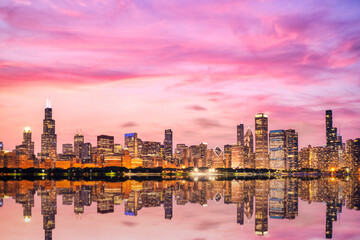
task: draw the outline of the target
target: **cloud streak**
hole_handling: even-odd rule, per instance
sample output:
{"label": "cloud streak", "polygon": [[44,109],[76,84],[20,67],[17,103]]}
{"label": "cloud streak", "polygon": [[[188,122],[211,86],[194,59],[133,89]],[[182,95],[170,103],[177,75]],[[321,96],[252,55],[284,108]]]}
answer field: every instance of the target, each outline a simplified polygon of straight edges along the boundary
{"label": "cloud streak", "polygon": [[[206,141],[210,144],[217,145],[235,142],[235,133],[230,129],[242,120],[253,129],[253,116],[260,110],[270,113],[270,128],[298,128],[302,144],[320,145],[324,143],[323,112],[327,109],[333,109],[336,120],[341,126],[344,139],[359,137],[360,133],[359,125],[360,57],[360,32],[359,3],[355,1],[328,1],[324,4],[311,1],[302,1],[291,4],[287,1],[174,1],[168,2],[159,0],[133,1],[15,1],[6,0],[0,2],[0,110],[4,119],[0,126],[0,139],[8,139],[8,146],[13,147],[22,140],[10,136],[28,124],[38,131],[36,138],[39,143],[42,103],[47,96],[54,96],[58,109],[54,109],[59,125],[68,126],[67,132],[85,116],[93,116],[82,123],[92,137],[102,131],[108,132],[119,127],[135,127],[139,134],[161,140],[164,128],[176,129],[175,139],[180,142],[187,141],[186,132],[197,132],[195,143]],[[19,112],[39,114],[22,121],[16,118]],[[60,142],[71,142],[72,135],[59,136]],[[219,127],[223,130],[224,139],[219,139],[211,136],[219,136]],[[64,116],[64,111],[71,116],[73,123]],[[160,129],[148,129],[153,123]],[[117,133],[121,143],[123,133]],[[110,122],[96,128],[105,120]],[[81,111],[70,106],[81,106]]]}

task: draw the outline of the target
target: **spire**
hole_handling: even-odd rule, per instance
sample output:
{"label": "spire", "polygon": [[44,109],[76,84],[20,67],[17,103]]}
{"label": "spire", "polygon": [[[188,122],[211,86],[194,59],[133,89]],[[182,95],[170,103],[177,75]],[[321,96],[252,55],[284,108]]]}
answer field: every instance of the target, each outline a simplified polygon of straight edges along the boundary
{"label": "spire", "polygon": [[51,108],[51,104],[50,97],[48,97],[46,103],[46,108]]}

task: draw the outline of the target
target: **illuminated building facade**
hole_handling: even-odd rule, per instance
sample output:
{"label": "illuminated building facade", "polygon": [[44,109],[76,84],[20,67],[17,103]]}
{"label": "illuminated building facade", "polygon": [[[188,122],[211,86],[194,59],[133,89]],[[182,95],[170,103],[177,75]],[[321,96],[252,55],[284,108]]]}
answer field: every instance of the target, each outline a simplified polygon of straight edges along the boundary
{"label": "illuminated building facade", "polygon": [[141,156],[154,157],[160,157],[160,148],[161,144],[160,142],[150,141],[143,141],[142,144]]}
{"label": "illuminated building facade", "polygon": [[225,167],[224,158],[224,153],[220,147],[218,146],[216,146],[214,150],[212,150],[208,151],[209,156],[208,154],[206,161],[207,163],[207,167],[214,168],[223,168]]}
{"label": "illuminated building facade", "polygon": [[179,166],[189,167],[189,147],[184,144],[177,144],[175,151],[175,159],[176,159]]}
{"label": "illuminated building facade", "polygon": [[44,159],[48,158],[55,159],[57,154],[57,136],[55,133],[55,120],[52,119],[52,110],[50,102],[48,98],[47,103],[45,110],[45,118],[43,121],[43,133],[41,136],[41,150],[40,159]]}
{"label": "illuminated building facade", "polygon": [[91,143],[82,143],[84,144],[80,145],[80,153],[79,158],[80,158],[82,163],[84,164],[85,163],[90,163],[91,161],[91,157],[92,147]]}
{"label": "illuminated building facade", "polygon": [[73,153],[73,145],[71,144],[63,144],[62,147],[62,154],[65,155],[72,155]]}
{"label": "illuminated building facade", "polygon": [[269,180],[255,180],[255,233],[258,235],[264,235],[268,233],[268,206],[269,184]]}
{"label": "illuminated building facade", "polygon": [[273,169],[281,170],[285,170],[285,142],[286,138],[284,130],[271,130],[269,134],[269,138],[270,158],[270,168]]}
{"label": "illuminated building facade", "polygon": [[114,154],[121,154],[123,149],[121,144],[114,144]]}
{"label": "illuminated building facade", "polygon": [[351,140],[351,139],[347,141],[347,153],[349,158],[350,166],[351,171],[355,172],[359,172],[360,170],[360,138],[355,138],[357,139]]}
{"label": "illuminated building facade", "polygon": [[242,145],[235,145],[231,146],[231,168],[244,168],[245,166],[244,161],[246,156],[243,155],[245,155],[244,150],[244,146]]}
{"label": "illuminated building facade", "polygon": [[268,115],[263,113],[258,113],[255,117],[255,168],[259,169],[263,168],[268,169],[269,167],[268,143]]}
{"label": "illuminated building facade", "polygon": [[76,157],[80,157],[80,147],[84,142],[84,138],[83,134],[79,133],[77,133],[76,135],[75,133],[74,140],[74,154]]}
{"label": "illuminated building facade", "polygon": [[101,136],[97,136],[97,153],[101,155],[110,155],[114,153],[114,138],[113,136],[103,135],[99,135]]}
{"label": "illuminated building facade", "polygon": [[29,159],[30,158],[33,159],[35,158],[34,151],[34,142],[32,142],[32,132],[30,128],[28,127],[27,126],[24,130],[23,135],[23,140],[21,145],[16,146],[16,154],[19,155],[27,155]]}
{"label": "illuminated building facade", "polygon": [[165,160],[170,162],[172,161],[173,153],[173,134],[171,129],[166,129],[165,132],[164,146]]}
{"label": "illuminated building facade", "polygon": [[230,168],[232,167],[231,156],[231,149],[232,145],[227,145],[229,144],[225,145],[224,146],[224,154],[225,166],[226,168]]}
{"label": "illuminated building facade", "polygon": [[237,126],[237,145],[239,145],[243,146],[244,144],[244,124],[240,124],[238,125]]}
{"label": "illuminated building facade", "polygon": [[299,153],[298,146],[298,134],[295,130],[291,129],[287,129],[289,130],[285,130],[285,156],[286,154],[285,169],[288,170],[294,170],[298,168],[298,151]]}
{"label": "illuminated building facade", "polygon": [[124,147],[128,149],[129,151],[130,156],[133,158],[137,158],[139,154],[137,133],[127,133],[126,132],[124,140],[125,139]]}
{"label": "illuminated building facade", "polygon": [[285,217],[285,179],[278,179],[270,181],[270,190],[269,194],[270,196],[269,207],[269,214],[270,218],[280,219],[284,219]]}
{"label": "illuminated building facade", "polygon": [[255,163],[254,146],[254,140],[252,131],[248,128],[245,135],[244,140],[244,151],[245,157],[244,162],[245,168],[253,168],[255,167]]}

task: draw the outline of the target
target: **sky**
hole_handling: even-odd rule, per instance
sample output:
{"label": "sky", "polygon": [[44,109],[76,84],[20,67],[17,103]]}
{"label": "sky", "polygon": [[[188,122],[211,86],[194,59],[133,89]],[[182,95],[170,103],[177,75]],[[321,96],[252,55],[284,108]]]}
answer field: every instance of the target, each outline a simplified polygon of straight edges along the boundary
{"label": "sky", "polygon": [[325,109],[333,109],[334,126],[340,127],[343,140],[360,137],[360,2],[355,0],[324,1],[250,0],[180,0],[176,1],[158,0],[123,1],[119,0],[1,0],[0,5],[0,138],[6,150],[11,150],[22,141],[22,132],[25,126],[31,127],[36,151],[40,151],[40,142],[46,99],[50,96],[58,138],[58,152],[62,143],[71,143],[76,132],[81,130],[85,137],[85,141],[96,145],[96,135],[106,134],[115,136],[115,142],[123,144],[124,134],[135,131],[142,140],[163,141],[165,129],[172,128],[174,136],[174,144],[183,143],[190,145],[205,142],[211,147],[236,143],[236,125],[242,122],[254,132],[254,115],[259,112],[269,113],[269,130],[292,128],[299,132],[300,148],[309,145],[316,146],[325,144]]}

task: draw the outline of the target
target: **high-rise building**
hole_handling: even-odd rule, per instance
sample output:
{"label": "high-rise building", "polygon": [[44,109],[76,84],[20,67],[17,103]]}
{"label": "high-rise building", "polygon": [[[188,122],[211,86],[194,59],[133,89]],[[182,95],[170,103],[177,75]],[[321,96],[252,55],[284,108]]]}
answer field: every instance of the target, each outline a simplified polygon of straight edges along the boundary
{"label": "high-rise building", "polygon": [[117,154],[121,154],[123,149],[121,144],[114,144],[114,153]]}
{"label": "high-rise building", "polygon": [[231,151],[232,145],[226,144],[228,145],[224,145],[224,154],[225,164],[225,168],[231,168],[232,166]]}
{"label": "high-rise building", "polygon": [[81,158],[82,163],[90,163],[91,161],[91,157],[92,147],[91,143],[82,143],[84,144],[80,145],[80,153],[79,157]]}
{"label": "high-rise building", "polygon": [[142,156],[155,157],[160,157],[160,148],[161,144],[160,142],[148,141],[143,141],[142,143],[142,147],[141,154]]}
{"label": "high-rise building", "polygon": [[76,135],[75,133],[74,140],[74,154],[76,157],[80,157],[80,147],[84,142],[84,137],[81,133],[77,133]]}
{"label": "high-rise building", "polygon": [[335,149],[338,144],[337,143],[337,128],[334,128],[333,125],[333,121],[332,110],[326,110],[326,143],[327,147],[332,148],[330,149]]}
{"label": "high-rise building", "polygon": [[3,142],[0,142],[0,151],[3,151]]}
{"label": "high-rise building", "polygon": [[17,145],[16,148],[16,154],[19,155],[24,154],[28,156],[28,158],[34,158],[34,142],[32,142],[32,133],[30,128],[28,127],[27,126],[24,130],[23,135],[23,140],[21,145]]}
{"label": "high-rise building", "polygon": [[97,137],[97,150],[98,154],[106,156],[107,155],[112,155],[114,152],[114,136],[102,135],[98,136]]}
{"label": "high-rise building", "polygon": [[254,168],[255,166],[255,162],[254,164],[255,159],[254,154],[254,143],[253,134],[249,127],[244,138],[244,151],[245,157],[244,162],[245,168]]}
{"label": "high-rise building", "polygon": [[239,124],[241,125],[237,125],[237,145],[239,145],[243,146],[244,144],[244,124]]}
{"label": "high-rise building", "polygon": [[57,154],[57,136],[55,133],[55,120],[52,119],[52,110],[50,101],[48,98],[45,110],[45,118],[43,121],[43,133],[41,136],[41,150],[40,159],[44,159],[48,158],[55,159]]}
{"label": "high-rise building", "polygon": [[349,157],[350,163],[350,169],[354,172],[359,172],[360,170],[360,138],[356,138],[358,139],[351,140],[347,140],[347,153]]}
{"label": "high-rise building", "polygon": [[62,147],[62,154],[65,155],[72,155],[73,153],[73,145],[71,144],[63,144]]}
{"label": "high-rise building", "polygon": [[27,126],[24,130],[23,135],[23,140],[22,144],[26,146],[27,150],[27,154],[29,158],[33,157],[34,153],[34,142],[32,142],[32,132],[30,128],[28,127]]}
{"label": "high-rise building", "polygon": [[125,140],[124,147],[128,149],[130,154],[131,158],[138,158],[139,154],[138,144],[139,142],[137,137],[137,133],[126,133],[125,136]]}
{"label": "high-rise building", "polygon": [[264,168],[268,169],[269,167],[268,143],[268,115],[263,113],[258,113],[255,117],[255,168],[260,169],[260,168]]}
{"label": "high-rise building", "polygon": [[168,161],[172,161],[173,153],[173,134],[171,129],[166,129],[165,132],[164,146],[165,156],[165,160]]}
{"label": "high-rise building", "polygon": [[295,130],[291,129],[289,129],[285,131],[286,140],[285,141],[285,156],[286,154],[285,169],[288,170],[294,170],[298,168],[298,152],[299,154],[298,145],[298,134]]}
{"label": "high-rise building", "polygon": [[283,130],[271,130],[269,134],[269,138],[270,158],[270,168],[273,169],[281,170],[285,170],[285,166],[286,154],[285,150],[286,148],[286,140],[285,131]]}

